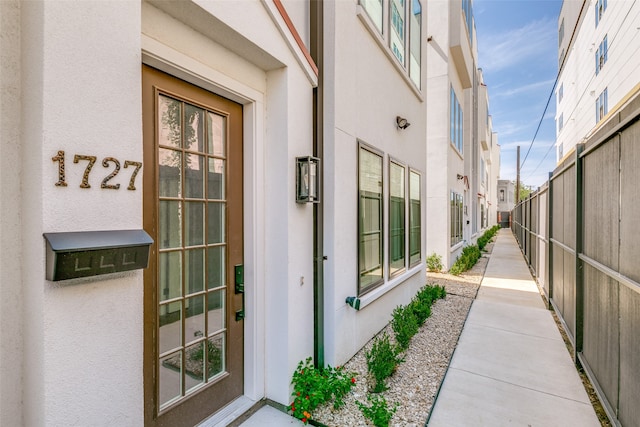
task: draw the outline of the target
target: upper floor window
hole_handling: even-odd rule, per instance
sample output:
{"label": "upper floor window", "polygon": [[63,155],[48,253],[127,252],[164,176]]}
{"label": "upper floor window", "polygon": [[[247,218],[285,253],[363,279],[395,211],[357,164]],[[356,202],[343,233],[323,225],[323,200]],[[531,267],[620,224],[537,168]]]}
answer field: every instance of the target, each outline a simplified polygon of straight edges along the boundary
{"label": "upper floor window", "polygon": [[601,42],[598,49],[595,53],[596,67],[596,75],[598,75],[600,70],[603,68],[607,60],[607,53],[608,49],[607,42],[607,34]]}
{"label": "upper floor window", "polygon": [[[422,8],[420,0],[359,0],[360,5],[362,6],[373,23],[377,32],[383,37],[377,41],[383,41],[387,44],[390,51],[406,72],[417,88],[421,89],[421,48],[422,26]],[[387,20],[383,20],[383,10],[387,12]],[[410,52],[407,58],[406,52]]]}
{"label": "upper floor window", "polygon": [[559,89],[558,92],[558,102],[561,102],[563,98],[563,84],[561,84]]}
{"label": "upper floor window", "polygon": [[473,19],[472,0],[462,0],[462,7],[464,14],[466,26],[467,28],[470,45],[473,45]]}
{"label": "upper floor window", "polygon": [[505,191],[504,189],[500,189],[499,200],[499,201],[504,202],[505,200]]}
{"label": "upper floor window", "polygon": [[564,37],[564,18],[563,18],[560,25],[558,35],[558,40],[559,46],[561,45]]}
{"label": "upper floor window", "polygon": [[558,132],[560,132],[563,128],[563,112],[558,118]]}
{"label": "upper floor window", "polygon": [[595,10],[595,22],[596,28],[602,18],[605,11],[607,7],[607,0],[598,0],[596,1]]}
{"label": "upper floor window", "polygon": [[606,87],[596,100],[596,124],[605,117],[608,112],[608,92]]}
{"label": "upper floor window", "polygon": [[450,141],[462,155],[463,152],[463,112],[453,87],[451,85],[450,94]]}

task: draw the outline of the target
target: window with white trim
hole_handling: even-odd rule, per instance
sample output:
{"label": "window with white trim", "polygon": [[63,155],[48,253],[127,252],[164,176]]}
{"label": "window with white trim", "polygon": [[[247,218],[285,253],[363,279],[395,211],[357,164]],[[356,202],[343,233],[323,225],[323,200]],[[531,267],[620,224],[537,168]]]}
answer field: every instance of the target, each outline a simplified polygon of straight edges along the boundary
{"label": "window with white trim", "polygon": [[597,0],[595,6],[595,26],[597,27],[599,23],[602,19],[604,13],[607,7],[607,0]]}
{"label": "window with white trim", "polygon": [[605,117],[608,112],[608,91],[606,87],[601,93],[596,100],[596,124]]}
{"label": "window with white trim", "polygon": [[416,170],[410,170],[409,173],[409,253],[409,262],[410,266],[415,265],[421,261],[421,201],[420,197],[421,191],[421,176]]}
{"label": "window with white trim", "polygon": [[383,156],[361,145],[359,149],[359,180],[358,184],[359,190],[359,221],[358,225],[359,243],[359,278],[358,295],[362,294],[382,283],[384,279],[383,258],[384,237],[383,228]]}
{"label": "window with white trim", "polygon": [[[421,48],[422,26],[422,6],[420,0],[359,0],[359,3],[366,12],[377,31],[387,44],[389,50],[419,90],[421,87]],[[387,14],[387,20],[383,20],[384,10]]]}
{"label": "window with white trim", "polygon": [[405,270],[406,266],[406,250],[405,246],[406,238],[406,223],[405,218],[406,198],[405,194],[406,184],[406,168],[398,163],[391,161],[389,163],[389,198],[388,202],[389,216],[388,226],[389,240],[389,275],[392,276]]}
{"label": "window with white trim", "polygon": [[463,154],[463,111],[452,85],[450,91],[450,143],[458,150],[460,154]]}
{"label": "window with white trim", "polygon": [[451,191],[450,194],[450,225],[451,229],[450,238],[451,239],[450,246],[454,246],[463,240],[463,196],[457,192]]}
{"label": "window with white trim", "polygon": [[596,76],[602,70],[607,60],[608,54],[607,35],[605,35],[599,46],[598,50],[595,53]]}

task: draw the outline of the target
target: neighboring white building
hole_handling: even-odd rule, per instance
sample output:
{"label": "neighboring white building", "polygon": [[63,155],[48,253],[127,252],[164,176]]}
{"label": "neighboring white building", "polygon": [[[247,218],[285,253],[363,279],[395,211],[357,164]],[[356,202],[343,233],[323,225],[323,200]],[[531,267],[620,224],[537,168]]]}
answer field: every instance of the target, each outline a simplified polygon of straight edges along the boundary
{"label": "neighboring white building", "polygon": [[473,243],[485,227],[495,224],[496,188],[499,165],[499,145],[495,142],[489,110],[488,92],[477,64],[477,42],[471,0],[445,2],[436,1],[427,3],[428,35],[427,64],[427,91],[430,105],[447,105],[448,109],[431,107],[427,109],[427,254],[435,253],[441,256],[446,269],[451,266],[466,245]]}
{"label": "neighboring white building", "polygon": [[571,152],[577,143],[582,142],[621,108],[640,88],[640,42],[638,38],[638,23],[640,19],[640,6],[637,2],[597,0],[587,1],[567,0],[563,2],[558,21],[559,46],[558,51],[560,73],[556,87],[556,153],[558,163]]}

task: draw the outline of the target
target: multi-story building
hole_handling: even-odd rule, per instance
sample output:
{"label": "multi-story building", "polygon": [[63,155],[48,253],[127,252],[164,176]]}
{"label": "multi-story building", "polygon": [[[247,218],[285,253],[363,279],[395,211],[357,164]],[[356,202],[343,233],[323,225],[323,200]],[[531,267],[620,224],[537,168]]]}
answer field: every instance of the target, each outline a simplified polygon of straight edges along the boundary
{"label": "multi-story building", "polygon": [[488,91],[477,63],[477,44],[473,13],[473,3],[469,0],[446,2],[433,2],[427,4],[428,34],[427,65],[427,78],[429,105],[449,105],[448,109],[431,107],[427,109],[427,253],[436,253],[441,257],[446,268],[450,267],[465,246],[473,242],[480,232],[490,224],[495,224],[497,177],[499,169],[499,147],[494,137],[489,109]]}
{"label": "multi-story building", "polygon": [[[355,0],[331,2],[277,0],[215,1],[27,2],[8,0],[0,2],[0,85],[0,251],[0,425],[186,425],[228,423],[264,397],[286,405],[290,400],[291,376],[299,361],[312,356],[318,364],[342,365],[389,322],[394,307],[407,303],[424,283],[428,227],[448,261],[495,218],[498,147],[488,114],[488,95],[477,66],[470,1],[428,3],[424,0]],[[439,14],[451,21],[442,31]]]}
{"label": "multi-story building", "polygon": [[618,112],[634,94],[640,91],[640,43],[638,39],[638,21],[640,17],[640,5],[636,2],[599,0],[589,1],[563,1],[558,21],[558,46],[559,75],[556,87],[556,153],[558,163],[571,152],[577,143],[582,142]]}

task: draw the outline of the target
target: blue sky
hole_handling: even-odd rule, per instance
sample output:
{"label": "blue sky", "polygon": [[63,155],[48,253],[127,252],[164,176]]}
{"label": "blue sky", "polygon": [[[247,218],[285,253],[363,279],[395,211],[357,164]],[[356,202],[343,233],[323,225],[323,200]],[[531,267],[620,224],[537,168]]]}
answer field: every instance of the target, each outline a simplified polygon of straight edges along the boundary
{"label": "blue sky", "polygon": [[516,146],[521,145],[521,181],[536,188],[548,180],[548,173],[555,168],[556,157],[553,145],[555,138],[555,96],[552,97],[526,161],[522,164],[541,119],[558,71],[557,54],[557,22],[562,0],[474,0],[474,12],[478,42],[479,67],[483,70],[484,80],[488,87],[490,108],[494,131],[498,133],[498,141],[501,146],[501,162],[500,179],[516,180]]}

